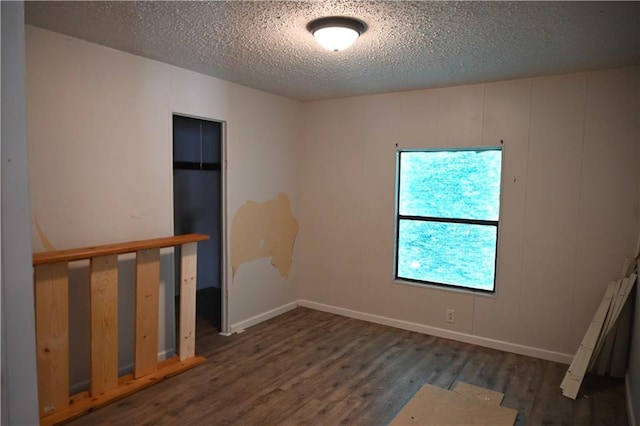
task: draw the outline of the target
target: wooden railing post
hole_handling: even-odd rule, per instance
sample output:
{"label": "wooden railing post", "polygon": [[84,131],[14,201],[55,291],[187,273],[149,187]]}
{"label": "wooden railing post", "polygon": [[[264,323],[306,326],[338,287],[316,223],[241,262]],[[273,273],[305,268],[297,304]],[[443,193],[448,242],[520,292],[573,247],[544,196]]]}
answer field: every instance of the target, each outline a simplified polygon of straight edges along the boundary
{"label": "wooden railing post", "polygon": [[195,342],[196,292],[197,284],[196,280],[197,272],[197,243],[182,244],[181,251],[181,276],[180,299],[179,347],[179,352],[180,360],[182,361],[195,355]]}
{"label": "wooden railing post", "polygon": [[91,274],[91,293],[90,300],[91,322],[91,378],[90,383],[92,396],[98,395],[117,387],[118,383],[118,263],[117,254],[93,257],[90,264]]}
{"label": "wooden railing post", "polygon": [[68,326],[69,322],[68,311],[68,262],[59,262],[36,266],[35,272],[36,343],[37,355],[39,408],[41,416],[66,408],[69,404],[69,343]]}
{"label": "wooden railing post", "polygon": [[157,370],[158,338],[158,323],[160,265],[159,248],[138,251],[136,255],[136,291],[135,314],[135,353],[134,378],[140,378]]}

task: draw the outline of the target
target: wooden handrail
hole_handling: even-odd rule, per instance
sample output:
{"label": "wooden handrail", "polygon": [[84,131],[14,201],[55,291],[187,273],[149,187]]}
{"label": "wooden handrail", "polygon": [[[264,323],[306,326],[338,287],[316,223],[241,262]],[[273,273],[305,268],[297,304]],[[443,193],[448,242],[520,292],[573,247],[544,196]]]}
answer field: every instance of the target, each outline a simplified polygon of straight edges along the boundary
{"label": "wooden handrail", "polygon": [[111,244],[96,246],[63,250],[59,250],[35,253],[33,255],[33,266],[51,263],[76,261],[104,255],[123,254],[135,252],[142,250],[154,248],[162,248],[180,245],[189,243],[209,240],[209,236],[202,234],[186,234],[182,235],[166,237]]}

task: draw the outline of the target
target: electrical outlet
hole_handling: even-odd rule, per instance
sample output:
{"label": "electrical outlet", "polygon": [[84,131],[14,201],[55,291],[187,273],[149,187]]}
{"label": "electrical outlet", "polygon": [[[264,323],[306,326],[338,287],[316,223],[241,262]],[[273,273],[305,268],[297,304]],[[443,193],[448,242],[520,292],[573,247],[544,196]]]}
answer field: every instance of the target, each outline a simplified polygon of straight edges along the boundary
{"label": "electrical outlet", "polygon": [[447,309],[446,312],[446,322],[451,323],[455,323],[455,310],[449,309]]}

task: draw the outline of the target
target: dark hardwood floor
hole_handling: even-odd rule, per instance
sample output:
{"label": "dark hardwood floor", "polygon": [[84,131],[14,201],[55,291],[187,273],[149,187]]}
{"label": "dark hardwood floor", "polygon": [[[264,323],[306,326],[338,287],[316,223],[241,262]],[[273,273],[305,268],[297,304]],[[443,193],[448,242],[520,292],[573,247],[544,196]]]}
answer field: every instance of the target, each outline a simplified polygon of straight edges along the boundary
{"label": "dark hardwood floor", "polygon": [[202,319],[198,323],[197,353],[208,358],[206,363],[74,421],[74,425],[383,425],[389,422],[425,382],[448,389],[462,381],[504,393],[503,406],[518,409],[517,425],[627,425],[623,380],[588,376],[578,401],[562,397],[559,386],[566,371],[566,365],[480,347],[302,308],[296,309],[230,337],[222,337],[209,321]]}

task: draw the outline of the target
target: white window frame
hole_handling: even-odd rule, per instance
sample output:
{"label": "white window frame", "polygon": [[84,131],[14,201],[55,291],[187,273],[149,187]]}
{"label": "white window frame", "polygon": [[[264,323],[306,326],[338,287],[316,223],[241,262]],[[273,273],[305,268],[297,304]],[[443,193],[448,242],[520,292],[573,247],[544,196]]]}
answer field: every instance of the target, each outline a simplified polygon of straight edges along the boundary
{"label": "white window frame", "polygon": [[[395,211],[395,229],[394,252],[394,282],[414,284],[420,286],[433,286],[458,291],[466,291],[490,295],[495,295],[498,264],[498,251],[499,227],[500,217],[496,220],[486,220],[466,218],[446,218],[422,216],[409,216],[400,214],[401,157],[402,153],[423,152],[443,152],[466,151],[482,151],[487,150],[500,151],[502,156],[504,152],[502,146],[492,146],[488,147],[448,148],[404,149],[397,149],[396,160],[396,188]],[[431,222],[472,224],[484,226],[494,226],[496,229],[495,252],[495,263],[493,273],[493,284],[490,290],[472,287],[461,284],[453,284],[436,282],[403,277],[399,276],[399,254],[400,224],[400,220],[413,220]],[[502,195],[502,182],[500,185],[500,204]],[[502,169],[501,171],[501,181],[502,179]],[[502,161],[500,166],[503,168]]]}

